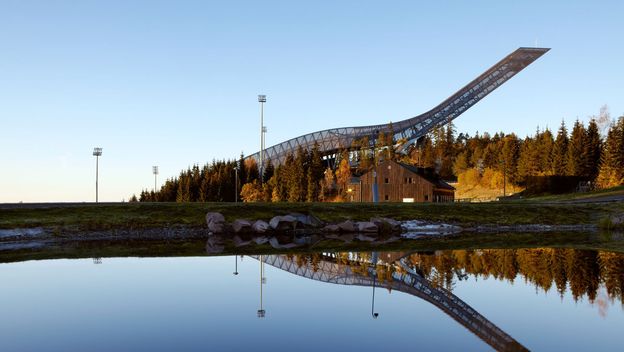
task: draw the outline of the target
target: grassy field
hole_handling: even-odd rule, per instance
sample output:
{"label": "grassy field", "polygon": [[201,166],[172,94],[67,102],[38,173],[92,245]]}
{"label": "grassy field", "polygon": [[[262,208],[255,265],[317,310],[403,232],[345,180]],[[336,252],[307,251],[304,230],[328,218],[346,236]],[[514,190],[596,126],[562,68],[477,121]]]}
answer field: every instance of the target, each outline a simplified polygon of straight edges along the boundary
{"label": "grassy field", "polygon": [[624,197],[624,186],[619,186],[612,188],[588,192],[576,193],[569,193],[557,195],[542,195],[533,197],[529,197],[524,200],[530,201],[551,202],[568,201],[580,201],[599,200],[604,197],[605,199],[609,197],[620,196]]}
{"label": "grassy field", "polygon": [[32,207],[25,205],[14,208],[0,208],[0,229],[44,227],[84,230],[103,230],[119,228],[133,229],[165,227],[182,225],[194,227],[203,226],[205,213],[211,211],[222,212],[228,221],[240,218],[253,220],[258,219],[269,220],[272,216],[296,212],[314,215],[327,222],[334,222],[347,219],[366,220],[375,216],[390,217],[399,220],[417,219],[452,223],[467,226],[483,224],[513,225],[526,224],[597,224],[603,219],[611,215],[624,213],[624,202],[604,204],[598,203],[578,204],[525,201],[518,202],[466,203],[383,203],[379,204],[365,203],[172,203],[142,203],[90,204],[66,206]]}

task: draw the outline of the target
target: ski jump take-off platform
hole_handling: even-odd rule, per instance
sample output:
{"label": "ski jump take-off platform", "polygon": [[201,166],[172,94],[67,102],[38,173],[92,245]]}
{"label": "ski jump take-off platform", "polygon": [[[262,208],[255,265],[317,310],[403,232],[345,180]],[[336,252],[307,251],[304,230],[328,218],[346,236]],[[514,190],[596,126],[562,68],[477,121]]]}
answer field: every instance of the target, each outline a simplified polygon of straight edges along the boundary
{"label": "ski jump take-off platform", "polygon": [[[548,51],[550,48],[531,48],[521,47],[510,54],[434,108],[420,115],[397,122],[377,125],[354,127],[334,128],[307,134],[283,142],[265,149],[263,153],[263,165],[270,160],[275,166],[283,163],[289,153],[295,154],[299,146],[310,151],[316,143],[323,157],[332,159],[344,149],[354,150],[353,142],[367,137],[370,148],[374,147],[380,132],[393,134],[394,140],[403,142],[400,148],[404,150],[426,134],[434,127],[445,125],[457,117],[497,88]],[[260,151],[247,157],[260,162]]]}

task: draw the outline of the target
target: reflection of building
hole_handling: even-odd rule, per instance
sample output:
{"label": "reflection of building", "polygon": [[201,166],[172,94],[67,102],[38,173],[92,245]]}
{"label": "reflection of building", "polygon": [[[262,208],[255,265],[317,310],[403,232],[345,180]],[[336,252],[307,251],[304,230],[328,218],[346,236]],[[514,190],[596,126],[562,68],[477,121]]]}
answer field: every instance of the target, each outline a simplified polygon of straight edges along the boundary
{"label": "reflection of building", "polygon": [[[452,318],[493,348],[500,351],[527,351],[527,349],[459,298],[449,291],[433,285],[421,276],[403,266],[400,258],[390,265],[397,269],[391,273],[390,278],[381,283],[373,273],[372,262],[377,260],[368,258],[368,263],[361,263],[356,260],[345,260],[333,254],[321,254],[317,261],[311,262],[306,260],[298,261],[292,256],[282,255],[251,256],[260,261],[302,277],[329,283],[372,287],[376,284],[393,290],[403,292],[420,298],[432,304]],[[357,269],[363,266],[367,268],[364,273]]]}
{"label": "reflection of building", "polygon": [[[316,143],[322,155],[332,160],[343,149],[353,149],[354,142],[363,138],[367,139],[370,147],[377,145],[377,139],[380,133],[390,134],[396,141],[403,141],[401,148],[406,149],[418,139],[428,133],[432,128],[446,124],[457,117],[548,51],[548,48],[519,48],[510,54],[448,98],[430,110],[420,115],[390,124],[384,124],[367,126],[336,128],[310,133],[278,144],[264,149],[263,158],[264,162],[270,161],[275,165],[283,163],[288,154],[295,154],[299,147],[310,151]],[[260,158],[260,151],[248,157],[254,159],[258,162]]]}
{"label": "reflection of building", "polygon": [[376,173],[376,179],[379,201],[394,202],[452,202],[454,199],[454,188],[444,181],[435,173],[433,169],[424,168],[420,168],[410,165],[389,160],[379,162],[378,166],[357,178],[352,178],[347,190],[347,200],[354,201],[373,202],[373,196],[372,186],[375,181],[374,173]]}

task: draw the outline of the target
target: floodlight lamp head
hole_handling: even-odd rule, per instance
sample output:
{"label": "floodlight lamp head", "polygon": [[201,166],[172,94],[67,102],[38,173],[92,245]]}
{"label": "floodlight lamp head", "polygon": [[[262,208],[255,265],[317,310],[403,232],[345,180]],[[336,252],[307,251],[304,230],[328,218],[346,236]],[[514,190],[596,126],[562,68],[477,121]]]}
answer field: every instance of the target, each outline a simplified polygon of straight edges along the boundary
{"label": "floodlight lamp head", "polygon": [[93,156],[101,156],[102,154],[102,148],[100,147],[95,147],[93,151]]}
{"label": "floodlight lamp head", "polygon": [[158,166],[153,166],[153,172],[154,174],[158,174],[159,172]]}
{"label": "floodlight lamp head", "polygon": [[258,101],[262,103],[266,102],[266,95],[258,95]]}

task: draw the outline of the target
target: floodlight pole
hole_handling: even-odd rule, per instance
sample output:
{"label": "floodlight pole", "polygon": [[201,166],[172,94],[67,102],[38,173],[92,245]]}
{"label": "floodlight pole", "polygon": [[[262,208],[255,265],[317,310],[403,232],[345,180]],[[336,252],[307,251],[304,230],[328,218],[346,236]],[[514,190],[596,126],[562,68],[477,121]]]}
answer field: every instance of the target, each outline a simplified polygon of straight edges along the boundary
{"label": "floodlight pole", "polygon": [[157,166],[153,166],[153,173],[155,178],[154,183],[154,194],[156,194],[157,182],[157,176],[159,172],[159,167]]}
{"label": "floodlight pole", "polygon": [[235,172],[235,203],[239,202],[238,201],[238,173],[239,167],[238,165],[234,168]]}
{"label": "floodlight pole", "polygon": [[102,148],[100,147],[95,147],[93,151],[93,156],[96,156],[96,202],[97,204],[99,200],[98,197],[98,188],[99,168],[99,156],[103,155],[102,154]]}
{"label": "floodlight pole", "polygon": [[260,138],[259,171],[259,176],[260,184],[264,183],[263,182],[264,160],[263,161],[264,153],[264,134],[266,130],[263,121],[263,108],[266,101],[266,95],[258,95],[258,101],[260,104],[260,116],[261,120],[260,129]]}

